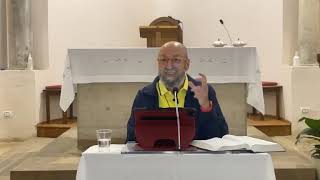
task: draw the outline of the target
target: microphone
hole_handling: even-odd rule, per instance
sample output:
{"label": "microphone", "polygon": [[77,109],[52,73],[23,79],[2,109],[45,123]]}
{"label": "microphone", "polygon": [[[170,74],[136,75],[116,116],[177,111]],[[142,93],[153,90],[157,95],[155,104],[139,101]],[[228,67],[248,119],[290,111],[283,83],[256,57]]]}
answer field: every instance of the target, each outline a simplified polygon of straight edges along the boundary
{"label": "microphone", "polygon": [[[175,93],[178,94],[179,89],[175,87],[174,89],[173,87],[172,94],[175,95]],[[175,96],[174,95],[173,101],[176,101],[177,99],[177,104],[179,104],[179,99]]]}
{"label": "microphone", "polygon": [[230,41],[230,45],[234,44],[233,43],[233,42],[231,38],[228,30],[224,24],[224,22],[221,18],[219,21],[220,23],[224,28],[227,33],[228,36]]}
{"label": "microphone", "polygon": [[179,104],[179,100],[178,99],[176,95],[175,97],[175,93],[178,94],[179,89],[176,87],[174,87],[172,91],[172,92],[174,96],[173,102],[174,101],[178,100],[177,101],[177,104]]}
{"label": "microphone", "polygon": [[177,119],[177,124],[178,140],[178,149],[180,152],[181,148],[181,144],[180,129],[180,120],[178,108],[178,103],[177,94],[179,90],[179,89],[175,87],[174,89],[173,87],[173,91],[172,89],[174,95],[175,107]]}

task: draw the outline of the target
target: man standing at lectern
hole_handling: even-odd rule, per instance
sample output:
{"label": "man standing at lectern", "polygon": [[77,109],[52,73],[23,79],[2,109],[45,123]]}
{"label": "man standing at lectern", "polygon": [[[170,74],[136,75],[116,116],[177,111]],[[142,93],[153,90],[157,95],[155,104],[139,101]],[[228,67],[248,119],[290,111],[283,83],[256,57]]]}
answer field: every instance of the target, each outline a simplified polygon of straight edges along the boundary
{"label": "man standing at lectern", "polygon": [[228,133],[228,126],[221,111],[214,89],[209,85],[207,84],[207,80],[204,74],[199,73],[200,77],[196,80],[192,78],[186,73],[189,68],[190,62],[188,58],[186,47],[182,43],[172,41],[166,43],[160,48],[157,61],[158,61],[158,66],[159,74],[151,84],[138,91],[133,104],[130,118],[127,125],[127,141],[135,141],[135,121],[133,111],[136,108],[146,108],[151,109],[175,107],[174,97],[172,90],[177,87],[179,90],[177,94],[178,102],[178,107],[187,107],[196,109],[196,128],[195,139],[201,140],[216,137],[221,137]]}

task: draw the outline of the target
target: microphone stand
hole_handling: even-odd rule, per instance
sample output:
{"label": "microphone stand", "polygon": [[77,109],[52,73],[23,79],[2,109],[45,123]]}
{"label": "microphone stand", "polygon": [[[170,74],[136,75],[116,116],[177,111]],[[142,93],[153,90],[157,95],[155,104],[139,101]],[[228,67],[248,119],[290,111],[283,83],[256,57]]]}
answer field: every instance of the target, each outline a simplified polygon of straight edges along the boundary
{"label": "microphone stand", "polygon": [[228,36],[230,41],[230,46],[232,46],[233,42],[230,35],[228,30],[225,25],[222,19],[219,20],[220,23],[224,28],[227,33]]}
{"label": "microphone stand", "polygon": [[175,100],[174,98],[175,104],[176,114],[177,118],[177,122],[178,138],[178,150],[181,151],[181,144],[180,129],[180,121],[178,107],[177,91],[175,89],[174,92],[174,96]]}

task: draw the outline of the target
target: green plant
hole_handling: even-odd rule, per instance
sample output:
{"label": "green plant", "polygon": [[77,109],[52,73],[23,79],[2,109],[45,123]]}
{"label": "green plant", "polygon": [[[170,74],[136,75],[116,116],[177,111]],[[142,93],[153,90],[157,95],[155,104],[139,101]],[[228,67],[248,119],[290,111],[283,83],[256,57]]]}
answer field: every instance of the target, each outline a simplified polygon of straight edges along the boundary
{"label": "green plant", "polygon": [[304,121],[305,123],[308,127],[304,129],[297,135],[296,140],[296,144],[300,142],[303,139],[310,139],[315,140],[315,142],[317,143],[313,144],[313,147],[311,151],[312,154],[311,155],[313,158],[320,159],[320,119],[316,119],[304,117],[303,117],[299,119],[299,123],[300,122]]}

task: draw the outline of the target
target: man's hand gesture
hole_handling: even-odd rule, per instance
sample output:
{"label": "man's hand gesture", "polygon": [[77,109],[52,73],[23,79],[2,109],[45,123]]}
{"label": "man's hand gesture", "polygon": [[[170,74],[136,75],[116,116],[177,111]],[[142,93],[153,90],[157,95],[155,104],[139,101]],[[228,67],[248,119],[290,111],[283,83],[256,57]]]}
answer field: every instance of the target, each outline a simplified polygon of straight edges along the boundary
{"label": "man's hand gesture", "polygon": [[207,79],[205,75],[201,73],[199,73],[200,77],[195,79],[201,82],[201,84],[197,86],[195,85],[190,81],[189,80],[189,85],[191,89],[192,93],[193,91],[195,95],[193,96],[197,99],[198,99],[200,106],[204,108],[208,108],[210,105],[209,99],[208,96],[208,90]]}

